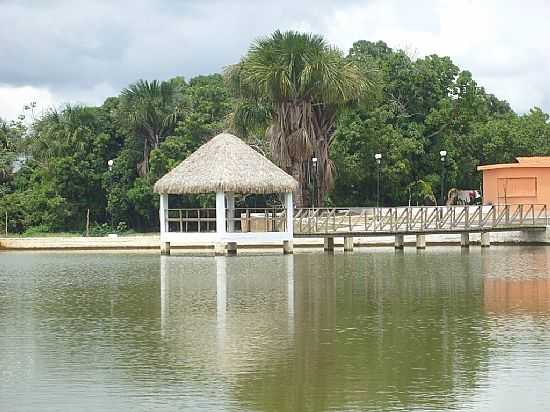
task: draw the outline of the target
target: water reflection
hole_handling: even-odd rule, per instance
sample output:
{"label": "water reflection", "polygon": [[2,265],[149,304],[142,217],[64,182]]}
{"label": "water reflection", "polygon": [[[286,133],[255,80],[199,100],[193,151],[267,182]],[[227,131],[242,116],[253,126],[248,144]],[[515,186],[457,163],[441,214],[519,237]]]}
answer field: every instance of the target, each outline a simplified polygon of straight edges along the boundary
{"label": "water reflection", "polygon": [[[389,260],[387,256],[300,255],[275,258],[260,271],[251,270],[244,259],[218,257],[212,262],[216,273],[215,286],[207,276],[197,277],[194,262],[184,259],[164,258],[161,267],[161,308],[170,307],[161,311],[164,335],[184,334],[177,341],[194,340],[198,357],[232,381],[232,390],[242,404],[263,410],[322,410],[333,407],[350,408],[349,402],[356,402],[359,409],[396,407],[400,404],[412,406],[450,406],[457,402],[457,395],[474,389],[477,376],[484,371],[489,343],[485,341],[482,329],[483,315],[479,310],[471,314],[471,308],[480,306],[482,281],[467,270],[464,276],[433,272],[431,258],[424,255],[410,256],[403,254]],[[215,303],[215,349],[210,349],[209,334],[197,343],[197,331],[182,324],[195,324],[191,317],[200,316],[203,330],[208,325],[204,309],[192,314],[199,303],[187,299],[197,295],[197,290],[208,291],[202,298]],[[449,300],[453,302],[453,315],[449,316]],[[410,272],[411,259],[415,259],[416,269]],[[197,265],[204,266],[207,261],[196,261]],[[286,272],[286,286],[281,282]]]}
{"label": "water reflection", "polygon": [[[32,255],[4,254],[0,260],[0,348],[0,410],[173,410],[192,409],[215,410],[501,410],[534,409],[550,401],[550,396],[543,390],[550,367],[550,252],[543,248],[492,248],[486,251],[433,248],[419,253],[413,250],[395,254],[392,249],[350,254],[300,254],[285,256],[194,257],[130,255]],[[518,397],[518,388],[531,393],[532,397]]]}

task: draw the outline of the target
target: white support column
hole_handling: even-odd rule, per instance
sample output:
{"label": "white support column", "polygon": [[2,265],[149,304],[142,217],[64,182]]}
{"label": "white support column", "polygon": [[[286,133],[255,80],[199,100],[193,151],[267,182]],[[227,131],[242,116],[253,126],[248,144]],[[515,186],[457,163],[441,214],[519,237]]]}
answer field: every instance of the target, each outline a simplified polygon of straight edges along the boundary
{"label": "white support column", "polygon": [[489,232],[483,232],[481,233],[481,237],[480,244],[481,242],[481,247],[485,248],[486,247],[490,247],[491,241],[491,233]]}
{"label": "white support column", "polygon": [[216,195],[216,232],[218,236],[218,241],[226,232],[226,220],[225,215],[226,211],[225,206],[225,194],[222,192],[217,192]]}
{"label": "white support column", "polygon": [[469,234],[469,232],[462,232],[461,235],[461,242],[460,240],[461,247],[466,248],[468,248],[470,243]]}
{"label": "white support column", "polygon": [[226,255],[226,247],[225,242],[222,238],[226,232],[226,219],[225,196],[224,192],[216,192],[216,230],[217,238],[215,244],[215,255]]}
{"label": "white support column", "polygon": [[293,196],[292,192],[287,192],[289,193],[285,193],[285,198],[286,220],[286,232],[290,239],[283,241],[283,253],[288,254],[293,254],[293,217],[294,213],[293,200]]}
{"label": "white support column", "polygon": [[[225,194],[227,202],[227,216],[229,216],[234,219],[234,214],[235,214],[234,210],[235,206],[235,198],[234,193],[229,192]],[[234,232],[235,228],[235,221],[233,220],[228,220],[227,225],[227,231],[230,232]]]}
{"label": "white support column", "polygon": [[350,252],[353,251],[354,247],[354,238],[352,237],[344,237],[344,251]]}
{"label": "white support column", "polygon": [[285,194],[286,212],[287,221],[286,224],[286,229],[287,233],[291,236],[291,241],[293,237],[293,216],[294,212],[293,201],[293,196],[292,192],[290,192]]}
{"label": "white support column", "polygon": [[424,234],[417,234],[416,237],[416,248],[419,249],[425,249],[426,247],[426,235]]}
{"label": "white support column", "polygon": [[165,235],[168,231],[168,207],[169,209],[168,200],[168,194],[160,194],[159,218],[160,230],[161,254],[170,255],[170,242],[166,242]]}
{"label": "white support column", "polygon": [[286,254],[293,254],[293,240],[287,240],[283,241],[283,253]]}
{"label": "white support column", "polygon": [[404,247],[404,235],[402,234],[395,234],[395,240],[394,245],[395,249],[403,249]]}

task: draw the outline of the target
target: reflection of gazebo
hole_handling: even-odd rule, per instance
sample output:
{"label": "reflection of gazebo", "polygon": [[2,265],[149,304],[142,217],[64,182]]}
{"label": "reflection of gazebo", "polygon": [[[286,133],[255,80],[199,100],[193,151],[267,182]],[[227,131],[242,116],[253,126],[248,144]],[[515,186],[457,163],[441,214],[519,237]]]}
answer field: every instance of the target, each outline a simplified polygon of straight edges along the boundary
{"label": "reflection of gazebo", "polygon": [[[217,254],[224,253],[227,244],[228,250],[235,251],[237,242],[283,242],[285,252],[292,252],[293,222],[293,208],[292,193],[298,186],[296,180],[238,138],[230,134],[224,133],[213,138],[155,183],[154,189],[160,196],[160,211],[161,252],[170,253],[170,243],[202,243],[206,242],[215,244]],[[168,203],[168,195],[199,194],[216,192],[216,208],[186,209],[170,209]],[[284,194],[284,206],[268,208],[235,208],[235,193],[246,194]]]}

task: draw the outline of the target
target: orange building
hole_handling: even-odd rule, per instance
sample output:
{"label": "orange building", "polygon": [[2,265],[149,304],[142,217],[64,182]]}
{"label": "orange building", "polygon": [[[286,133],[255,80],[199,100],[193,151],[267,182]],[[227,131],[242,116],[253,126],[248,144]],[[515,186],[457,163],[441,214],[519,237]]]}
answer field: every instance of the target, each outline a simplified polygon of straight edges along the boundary
{"label": "orange building", "polygon": [[550,157],[517,157],[517,163],[478,166],[478,170],[483,172],[483,204],[503,205],[508,204],[545,204],[550,207]]}

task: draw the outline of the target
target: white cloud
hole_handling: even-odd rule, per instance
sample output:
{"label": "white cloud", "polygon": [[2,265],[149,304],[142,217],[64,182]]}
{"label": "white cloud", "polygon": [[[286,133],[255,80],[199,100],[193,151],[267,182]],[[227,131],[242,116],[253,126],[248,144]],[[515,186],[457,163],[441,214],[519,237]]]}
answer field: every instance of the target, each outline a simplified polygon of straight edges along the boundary
{"label": "white cloud", "polygon": [[15,87],[6,86],[4,87],[0,87],[0,117],[9,120],[15,120],[20,114],[27,114],[24,110],[24,106],[28,105],[32,102],[36,102],[37,106],[34,110],[36,115],[38,115],[50,107],[56,104],[54,96],[46,89],[37,88],[29,86]]}
{"label": "white cloud", "polygon": [[506,0],[463,1],[443,0],[416,2],[392,1],[374,1],[363,4],[354,4],[342,8],[335,13],[331,24],[329,16],[325,21],[328,38],[347,50],[357,39],[382,40],[392,47],[415,49],[421,56],[434,53],[448,56],[463,69],[471,71],[475,79],[490,92],[509,101],[516,110],[523,112],[536,105],[550,112],[550,85],[547,81],[547,74],[550,70],[550,56],[547,52],[547,40],[550,33],[550,5],[543,0],[532,0],[525,2]]}

